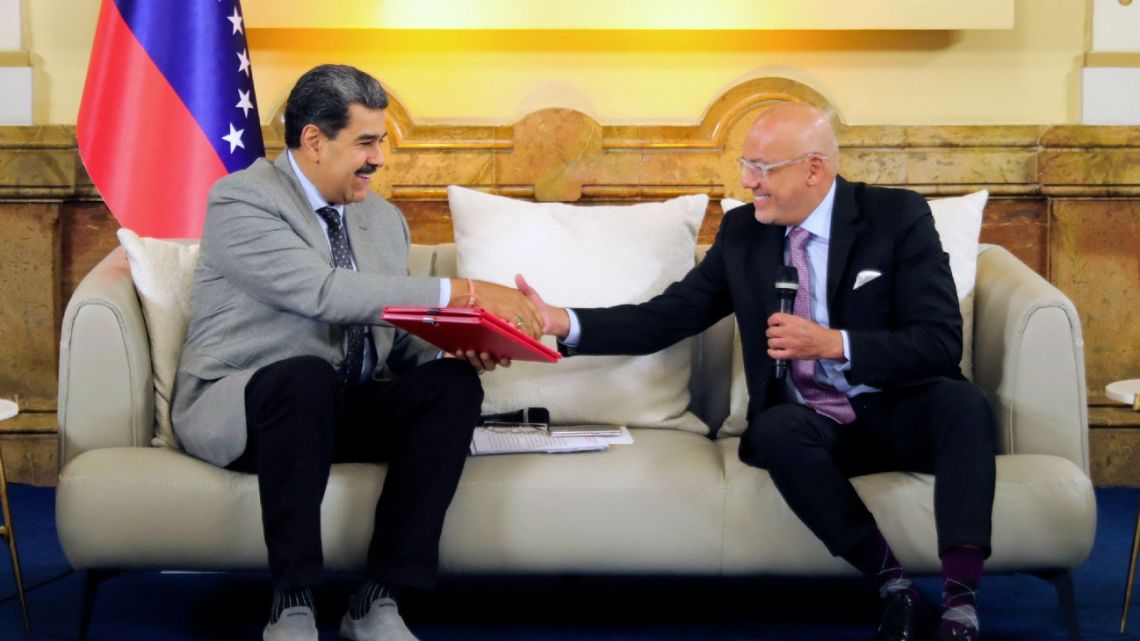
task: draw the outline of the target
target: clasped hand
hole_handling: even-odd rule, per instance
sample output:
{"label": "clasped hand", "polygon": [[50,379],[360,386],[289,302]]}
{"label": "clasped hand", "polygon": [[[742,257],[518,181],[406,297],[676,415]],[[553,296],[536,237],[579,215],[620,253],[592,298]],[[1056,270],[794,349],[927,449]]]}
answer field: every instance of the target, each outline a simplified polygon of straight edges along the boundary
{"label": "clasped hand", "polygon": [[[484,281],[475,281],[476,304],[491,313],[505,320],[533,339],[541,336],[544,324],[541,315],[533,302],[517,290],[512,288]],[[464,350],[449,356],[467,361],[477,372],[492,371],[498,366],[509,367],[511,363],[510,359],[505,357],[496,359],[489,353],[472,350]]]}
{"label": "clasped hand", "polygon": [[844,360],[842,333],[838,330],[826,328],[807,319],[787,313],[774,313],[769,317],[766,331],[768,354],[773,360],[814,360],[821,359]]}

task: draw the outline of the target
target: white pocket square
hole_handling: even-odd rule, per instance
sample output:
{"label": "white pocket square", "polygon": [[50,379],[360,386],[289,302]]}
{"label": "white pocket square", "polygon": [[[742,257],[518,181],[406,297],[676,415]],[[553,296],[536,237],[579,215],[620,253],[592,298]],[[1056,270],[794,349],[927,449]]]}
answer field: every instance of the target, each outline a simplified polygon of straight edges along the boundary
{"label": "white pocket square", "polygon": [[876,270],[863,270],[857,274],[853,288],[856,290],[868,283],[881,276],[881,272]]}

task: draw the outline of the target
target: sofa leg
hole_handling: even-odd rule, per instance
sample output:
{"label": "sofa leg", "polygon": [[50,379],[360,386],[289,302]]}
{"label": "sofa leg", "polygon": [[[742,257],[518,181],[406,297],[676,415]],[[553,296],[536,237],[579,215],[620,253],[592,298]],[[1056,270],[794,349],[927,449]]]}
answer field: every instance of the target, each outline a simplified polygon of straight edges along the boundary
{"label": "sofa leg", "polygon": [[93,613],[94,605],[97,591],[102,582],[119,573],[112,570],[98,570],[92,569],[84,572],[84,586],[80,614],[78,622],[79,626],[77,637],[78,641],[86,641]]}
{"label": "sofa leg", "polygon": [[1058,600],[1067,629],[1070,641],[1080,641],[1081,637],[1071,571],[1056,571],[1036,572],[1031,574],[1052,583],[1057,592]]}

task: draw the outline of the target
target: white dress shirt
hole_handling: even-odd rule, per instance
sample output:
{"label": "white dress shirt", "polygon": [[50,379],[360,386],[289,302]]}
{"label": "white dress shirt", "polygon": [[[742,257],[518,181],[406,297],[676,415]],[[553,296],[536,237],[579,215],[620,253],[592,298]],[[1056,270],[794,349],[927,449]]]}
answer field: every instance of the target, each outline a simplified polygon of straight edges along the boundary
{"label": "white dress shirt", "polygon": [[[811,320],[825,328],[830,328],[826,297],[828,254],[832,215],[837,183],[833,181],[827,195],[800,226],[811,234],[806,246],[806,250],[811,281]],[[870,386],[849,384],[843,373],[851,368],[851,357],[849,339],[846,330],[840,330],[843,341],[843,350],[845,361],[822,359],[816,360],[815,371],[816,380],[832,387],[850,397],[878,390]],[[572,309],[567,308],[569,319],[569,331],[563,343],[572,346],[578,345],[581,330],[577,317]],[[803,405],[803,400],[788,376],[786,380],[791,394]],[[788,247],[785,241],[784,262],[788,263]],[[792,230],[788,227],[786,234]]]}

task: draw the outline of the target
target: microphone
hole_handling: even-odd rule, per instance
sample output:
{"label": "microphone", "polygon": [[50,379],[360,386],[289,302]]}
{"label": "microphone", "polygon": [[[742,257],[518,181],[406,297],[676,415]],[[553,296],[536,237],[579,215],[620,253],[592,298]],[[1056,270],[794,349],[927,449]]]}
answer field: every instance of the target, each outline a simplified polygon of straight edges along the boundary
{"label": "microphone", "polygon": [[[778,269],[775,281],[775,287],[778,300],[778,312],[783,313],[793,314],[795,298],[799,287],[799,281],[797,269],[792,266],[783,266]],[[783,380],[786,375],[788,364],[786,359],[777,359],[775,363],[775,370],[774,375],[777,380]]]}
{"label": "microphone", "polygon": [[534,423],[549,424],[550,420],[550,413],[548,409],[543,407],[527,407],[519,410],[481,416],[478,423],[481,425],[488,421],[493,422]]}

